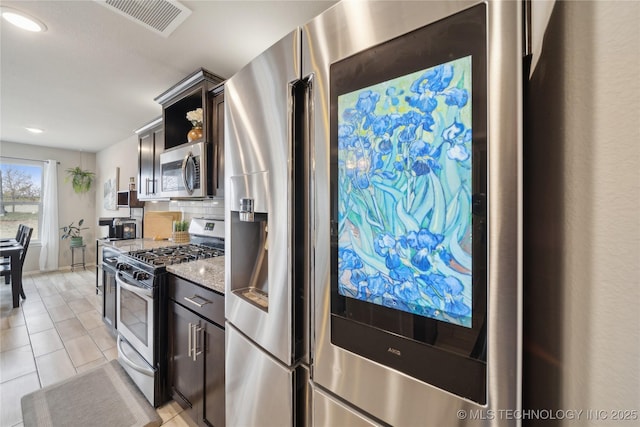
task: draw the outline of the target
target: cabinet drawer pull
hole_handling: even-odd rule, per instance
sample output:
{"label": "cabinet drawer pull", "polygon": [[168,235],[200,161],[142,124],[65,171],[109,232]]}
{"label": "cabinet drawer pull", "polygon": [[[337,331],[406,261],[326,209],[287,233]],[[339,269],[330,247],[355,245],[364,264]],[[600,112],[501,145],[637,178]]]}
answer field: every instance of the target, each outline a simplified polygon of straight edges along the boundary
{"label": "cabinet drawer pull", "polygon": [[[184,297],[184,301],[185,300],[195,305],[200,308],[201,308],[205,305],[210,303],[212,302],[208,300],[197,295],[195,295],[191,297]],[[198,299],[202,301],[202,302],[195,301],[195,299]]]}

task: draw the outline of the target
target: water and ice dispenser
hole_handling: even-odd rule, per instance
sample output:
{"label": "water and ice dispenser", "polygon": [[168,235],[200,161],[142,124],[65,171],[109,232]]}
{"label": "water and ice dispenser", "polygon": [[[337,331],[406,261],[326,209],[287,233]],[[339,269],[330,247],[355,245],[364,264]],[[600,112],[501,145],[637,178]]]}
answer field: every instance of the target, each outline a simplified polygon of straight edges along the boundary
{"label": "water and ice dispenser", "polygon": [[[239,197],[238,206],[232,206],[231,213],[231,252],[230,259],[232,264],[231,268],[234,273],[231,277],[231,290],[235,295],[268,312],[269,300],[268,260],[269,256],[268,237],[269,229],[269,216],[265,204],[255,198],[255,197]],[[250,191],[242,191],[246,193]]]}

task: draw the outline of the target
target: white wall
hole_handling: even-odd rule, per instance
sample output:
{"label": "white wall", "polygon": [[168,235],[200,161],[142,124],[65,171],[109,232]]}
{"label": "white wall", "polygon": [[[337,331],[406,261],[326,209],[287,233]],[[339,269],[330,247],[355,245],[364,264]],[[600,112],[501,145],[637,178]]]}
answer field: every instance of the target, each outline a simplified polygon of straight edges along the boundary
{"label": "white wall", "polygon": [[[96,155],[92,153],[8,142],[1,142],[0,154],[4,156],[40,160],[52,159],[61,162],[58,166],[58,198],[59,204],[58,213],[60,226],[69,225],[72,221],[76,224],[81,219],[86,220],[84,225],[90,229],[82,231],[86,246],[86,264],[93,264],[95,260],[95,199],[96,188],[98,188],[97,181],[86,194],[76,194],[73,190],[70,182],[65,183],[66,169],[78,166],[85,170],[96,171]],[[38,241],[31,241],[23,270],[27,272],[39,270],[39,258],[41,246]],[[59,242],[59,266],[63,268],[71,265],[71,253],[68,240]]]}
{"label": "white wall", "polygon": [[557,2],[545,39],[542,56],[530,84],[530,111],[525,150],[525,355],[524,398],[529,407],[608,411],[607,421],[588,422],[583,414],[582,422],[556,421],[543,425],[637,425],[639,421],[616,421],[611,414],[612,409],[640,411],[640,33],[640,2]]}
{"label": "white wall", "polygon": [[96,224],[99,217],[129,217],[129,208],[123,208],[112,210],[105,209],[103,201],[103,188],[105,181],[114,175],[116,168],[119,168],[119,190],[128,190],[129,178],[134,177],[137,183],[138,167],[138,140],[137,135],[133,133],[130,137],[111,146],[101,151],[96,154],[96,173],[99,190],[95,193],[96,215]]}

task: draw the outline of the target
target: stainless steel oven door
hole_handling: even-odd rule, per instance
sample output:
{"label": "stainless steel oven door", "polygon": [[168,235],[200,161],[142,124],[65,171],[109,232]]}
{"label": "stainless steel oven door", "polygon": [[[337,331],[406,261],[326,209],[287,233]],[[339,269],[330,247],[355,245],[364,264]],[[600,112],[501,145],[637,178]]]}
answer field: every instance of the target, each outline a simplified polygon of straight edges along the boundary
{"label": "stainless steel oven door", "polygon": [[165,152],[161,154],[161,188],[160,192],[163,197],[202,197],[206,196],[206,176],[207,170],[206,147],[205,143],[197,143],[190,145],[181,147]]}
{"label": "stainless steel oven door", "polygon": [[154,364],[154,326],[153,322],[154,314],[154,307],[153,290],[126,281],[121,272],[116,273],[117,291],[117,322],[119,334],[126,339],[131,346],[153,366]]}

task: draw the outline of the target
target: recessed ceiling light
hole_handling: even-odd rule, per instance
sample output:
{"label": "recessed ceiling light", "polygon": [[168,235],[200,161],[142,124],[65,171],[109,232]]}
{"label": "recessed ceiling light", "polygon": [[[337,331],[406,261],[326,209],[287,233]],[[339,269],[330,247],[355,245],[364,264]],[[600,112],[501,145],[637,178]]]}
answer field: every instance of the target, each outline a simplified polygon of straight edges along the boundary
{"label": "recessed ceiling light", "polygon": [[47,28],[45,24],[41,21],[23,12],[7,7],[0,7],[0,13],[2,17],[7,21],[16,26],[22,29],[33,32],[44,32]]}
{"label": "recessed ceiling light", "polygon": [[44,130],[39,128],[27,127],[25,129],[32,133],[37,134],[43,133],[44,131]]}

